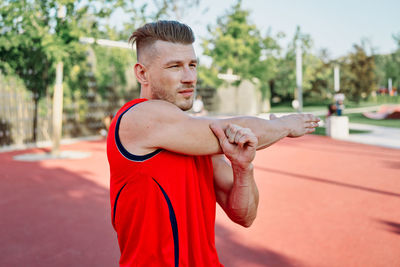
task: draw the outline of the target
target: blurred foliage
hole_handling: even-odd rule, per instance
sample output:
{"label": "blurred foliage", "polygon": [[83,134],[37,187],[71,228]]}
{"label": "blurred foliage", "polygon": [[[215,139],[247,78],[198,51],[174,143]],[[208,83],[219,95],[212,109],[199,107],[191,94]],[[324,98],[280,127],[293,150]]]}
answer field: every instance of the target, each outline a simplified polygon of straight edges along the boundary
{"label": "blurred foliage", "polygon": [[375,61],[373,55],[368,56],[366,50],[365,46],[354,44],[354,51],[349,54],[348,56],[343,59],[341,71],[341,91],[351,100],[359,103],[361,99],[365,99],[369,97],[371,93],[377,89],[376,81],[375,68]]}
{"label": "blurred foliage", "polygon": [[275,75],[278,70],[278,61],[276,57],[282,50],[277,41],[284,36],[280,33],[276,36],[272,36],[270,29],[265,36],[262,36],[256,25],[250,22],[249,18],[250,12],[241,8],[242,1],[240,0],[224,15],[217,19],[217,24],[213,26],[209,25],[208,30],[211,36],[203,39],[202,45],[204,49],[204,54],[212,59],[212,64],[210,68],[199,68],[199,80],[208,86],[216,88],[220,86],[224,81],[217,78],[217,73],[225,73],[230,69],[237,75],[241,76],[241,80],[245,79],[258,84],[264,98],[269,99],[270,97],[269,82]]}
{"label": "blurred foliage", "polygon": [[125,14],[129,14],[130,20],[124,23],[124,29],[118,33],[120,40],[128,40],[133,30],[146,23],[149,22],[163,19],[168,20],[180,20],[187,14],[190,9],[198,8],[200,4],[201,0],[159,0],[145,1],[140,6],[137,1],[133,0],[118,0],[117,3],[116,8],[121,8]]}
{"label": "blurred foliage", "polygon": [[219,70],[213,65],[212,64],[209,68],[203,65],[199,65],[197,69],[198,77],[198,87],[207,88],[218,88],[221,84],[222,86],[223,81],[217,77]]}
{"label": "blurred foliage", "polygon": [[392,79],[392,86],[399,89],[400,87],[400,33],[392,36],[397,45],[397,50],[390,54],[382,55],[375,55],[376,70],[375,70],[377,78],[377,82],[379,87],[388,88],[388,78]]}
{"label": "blurred foliage", "polygon": [[[278,58],[278,64],[279,68],[273,80],[274,87],[271,89],[272,93],[272,97],[277,97],[285,102],[295,98],[294,94],[296,86],[296,43],[299,42],[302,50],[303,64],[303,93],[306,95],[313,87],[312,83],[316,73],[319,72],[320,76],[324,72],[323,65],[320,59],[316,56],[312,55],[310,51],[313,45],[312,39],[310,35],[302,32],[300,27],[297,27],[294,36],[287,46],[285,54]],[[315,90],[319,89],[319,85],[314,82],[314,88]]]}
{"label": "blurred foliage", "polygon": [[249,12],[241,8],[241,0],[236,3],[226,16],[219,17],[215,28],[209,27],[211,37],[203,40],[204,54],[213,58],[213,65],[215,65],[219,72],[227,72],[228,69],[232,69],[235,74],[240,75],[242,79],[249,79],[260,76],[260,61],[262,46],[262,40],[259,32],[254,24],[250,24],[248,20]]}
{"label": "blurred foliage", "polygon": [[313,43],[310,35],[304,33],[297,27],[295,34],[285,50],[280,44],[281,39],[286,38],[285,34],[280,32],[273,36],[269,28],[266,34],[262,35],[255,25],[249,21],[249,11],[242,9],[240,0],[223,16],[219,17],[215,26],[208,26],[210,37],[203,39],[204,54],[212,58],[212,71],[205,69],[200,69],[199,79],[204,82],[203,77],[208,77],[207,81],[209,86],[218,87],[221,82],[215,77],[219,73],[225,73],[228,69],[232,69],[234,73],[245,79],[252,81],[257,78],[264,99],[279,99],[279,102],[293,100],[296,86],[295,59],[296,42],[300,42],[303,53],[303,89],[305,97],[329,98],[329,80],[332,75],[330,64],[323,53],[321,57],[311,54]]}
{"label": "blurred foliage", "polygon": [[[72,103],[77,100],[77,96],[85,96],[90,90],[98,91],[103,97],[107,90],[120,91],[126,84],[126,70],[133,62],[131,52],[97,47],[91,48],[87,45],[79,43],[79,38],[84,36],[117,40],[128,35],[133,30],[120,32],[108,25],[108,19],[116,9],[121,8],[127,13],[131,14],[132,22],[135,26],[144,22],[149,18],[161,18],[166,17],[173,12],[177,12],[198,5],[200,0],[183,0],[153,1],[158,9],[152,14],[147,13],[146,4],[138,7],[135,0],[82,0],[78,1],[70,0],[24,0],[20,1],[4,0],[0,2],[0,70],[6,75],[15,75],[23,80],[27,90],[32,91],[35,104],[35,118],[33,124],[35,130],[37,122],[38,103],[42,97],[52,93],[55,80],[55,69],[57,62],[63,61],[63,79],[65,99],[66,103]],[[34,130],[32,140],[36,141],[36,134]],[[92,55],[92,60],[87,59]]]}
{"label": "blurred foliage", "polygon": [[217,78],[217,73],[226,73],[228,69],[232,69],[234,74],[240,75],[242,79],[253,81],[255,76],[260,82],[260,88],[264,98],[271,99],[273,103],[290,102],[295,98],[296,80],[296,43],[300,42],[302,50],[303,64],[303,96],[305,104],[314,102],[327,103],[331,102],[334,94],[333,85],[334,76],[332,68],[336,65],[340,65],[341,88],[349,100],[358,103],[362,100],[366,100],[377,88],[378,84],[386,88],[388,78],[392,78],[394,87],[400,88],[400,33],[393,36],[399,48],[395,52],[388,55],[374,55],[374,51],[367,52],[365,39],[360,45],[354,44],[354,50],[347,55],[337,60],[330,59],[328,50],[321,50],[317,55],[313,50],[313,41],[310,35],[303,32],[298,26],[294,35],[285,48],[280,45],[282,39],[286,37],[284,33],[278,33],[274,37],[269,29],[266,35],[261,34],[257,28],[250,20],[250,13],[241,7],[242,1],[238,0],[224,15],[218,18],[216,25],[208,25],[209,37],[203,39],[202,45],[204,49],[204,54],[212,59],[212,65],[208,68],[199,68],[199,83],[216,88],[224,82]]}
{"label": "blurred foliage", "polygon": [[[27,89],[33,92],[33,96],[35,105],[35,114],[33,124],[33,129],[36,129],[37,121],[38,103],[39,99],[45,95],[49,86],[54,82],[55,76],[55,63],[62,60],[64,61],[64,73],[68,73],[74,62],[85,60],[84,49],[78,42],[80,30],[78,26],[80,20],[85,13],[85,7],[78,8],[77,2],[69,0],[59,1],[52,0],[46,1],[33,1],[23,0],[21,1],[2,1],[0,5],[0,26],[1,30],[0,41],[0,69],[6,74],[14,74],[20,77],[24,82]],[[36,141],[36,131],[33,131],[32,141]],[[64,12],[64,16],[59,15]]]}
{"label": "blurred foliage", "polygon": [[[117,97],[128,98],[136,83],[129,80],[134,74],[129,68],[135,63],[135,56],[132,51],[79,43],[79,37],[89,37],[116,40],[127,40],[134,29],[146,22],[162,19],[182,19],[189,9],[199,9],[200,0],[156,0],[139,2],[134,0],[23,0],[19,1],[3,0],[0,4],[0,69],[6,76],[15,76],[22,80],[27,90],[31,91],[36,104],[45,96],[52,95],[55,77],[55,65],[61,60],[64,64],[64,94],[66,103],[81,103],[84,107],[86,95],[95,94],[101,98]],[[279,103],[290,103],[293,98],[296,86],[295,59],[296,42],[300,42],[303,53],[303,83],[304,103],[325,103],[331,99],[333,94],[333,65],[340,64],[341,88],[349,100],[358,102],[367,98],[380,87],[386,87],[389,77],[393,82],[393,87],[400,88],[400,33],[392,35],[398,47],[395,52],[385,55],[376,55],[369,53],[363,43],[355,45],[352,52],[337,60],[330,59],[326,49],[317,54],[313,51],[313,41],[310,35],[297,28],[293,36],[287,36],[281,32],[273,34],[271,28],[262,33],[250,19],[251,12],[242,8],[242,0],[239,0],[217,19],[216,24],[208,26],[209,35],[201,41],[205,55],[211,59],[211,66],[199,65],[198,74],[199,86],[204,87],[218,88],[225,82],[217,77],[218,73],[225,73],[230,69],[242,79],[247,79],[255,83],[262,93],[264,99]],[[123,30],[110,25],[109,20],[112,14],[118,10],[123,11],[131,19],[124,24]],[[281,43],[284,38],[289,38],[288,46],[284,47]]]}

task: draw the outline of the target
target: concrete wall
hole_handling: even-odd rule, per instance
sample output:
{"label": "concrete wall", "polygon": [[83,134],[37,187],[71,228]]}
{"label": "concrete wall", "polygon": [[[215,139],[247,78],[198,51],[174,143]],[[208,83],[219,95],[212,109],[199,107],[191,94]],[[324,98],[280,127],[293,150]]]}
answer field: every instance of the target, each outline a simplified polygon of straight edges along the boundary
{"label": "concrete wall", "polygon": [[230,115],[240,114],[241,115],[254,115],[258,114],[261,110],[261,94],[259,90],[256,85],[251,82],[247,80],[243,80],[238,87],[230,86],[222,86],[217,90],[216,99],[217,97],[216,104],[217,102],[215,113]]}

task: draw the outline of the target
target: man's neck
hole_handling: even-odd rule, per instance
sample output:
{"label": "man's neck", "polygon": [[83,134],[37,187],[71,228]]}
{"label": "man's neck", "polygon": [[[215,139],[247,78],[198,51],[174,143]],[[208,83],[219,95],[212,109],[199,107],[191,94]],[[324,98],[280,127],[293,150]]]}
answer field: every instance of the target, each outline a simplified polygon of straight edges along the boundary
{"label": "man's neck", "polygon": [[150,90],[147,90],[143,88],[141,88],[140,94],[140,98],[142,98],[151,99],[152,97]]}

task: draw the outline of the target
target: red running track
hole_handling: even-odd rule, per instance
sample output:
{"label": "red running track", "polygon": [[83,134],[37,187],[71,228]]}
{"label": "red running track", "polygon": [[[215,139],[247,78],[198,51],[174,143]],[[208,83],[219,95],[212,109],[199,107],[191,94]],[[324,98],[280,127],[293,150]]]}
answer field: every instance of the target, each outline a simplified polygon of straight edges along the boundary
{"label": "red running track", "polygon": [[[318,136],[307,136],[300,139],[286,139],[265,150],[258,152],[254,163],[256,178],[260,193],[260,202],[258,216],[253,226],[247,229],[235,225],[218,209],[216,227],[216,242],[221,261],[226,267],[255,266],[400,266],[400,150],[344,142]],[[63,146],[64,150],[90,151],[91,157],[79,160],[49,160],[37,162],[19,162],[13,160],[13,156],[24,153],[44,153],[40,149],[23,151],[0,153],[0,266],[30,266],[34,267],[59,266],[117,266],[119,253],[116,237],[110,223],[110,211],[108,189],[108,164],[106,160],[104,141],[92,141]]]}

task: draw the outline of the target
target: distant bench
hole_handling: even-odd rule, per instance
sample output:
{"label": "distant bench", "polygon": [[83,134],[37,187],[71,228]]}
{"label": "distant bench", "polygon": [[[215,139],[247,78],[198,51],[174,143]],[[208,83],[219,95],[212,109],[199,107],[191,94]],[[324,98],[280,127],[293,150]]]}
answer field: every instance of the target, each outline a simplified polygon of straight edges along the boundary
{"label": "distant bench", "polygon": [[400,119],[400,105],[382,105],[377,112],[364,112],[363,115],[368,118],[371,119],[377,120],[390,119]]}

